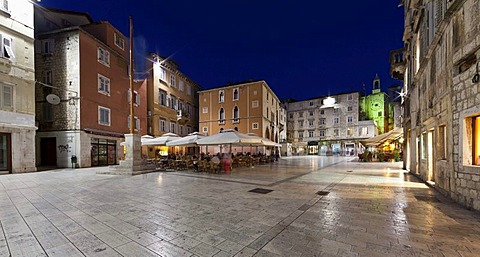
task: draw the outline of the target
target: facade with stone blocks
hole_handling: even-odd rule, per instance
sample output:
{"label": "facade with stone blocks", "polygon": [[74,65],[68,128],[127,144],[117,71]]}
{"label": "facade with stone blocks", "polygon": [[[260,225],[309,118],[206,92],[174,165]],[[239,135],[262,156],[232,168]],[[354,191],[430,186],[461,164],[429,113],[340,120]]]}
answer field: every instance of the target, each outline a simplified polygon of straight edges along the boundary
{"label": "facade with stone blocks", "polygon": [[285,103],[287,107],[287,139],[291,144],[291,150],[293,154],[332,155],[342,155],[353,156],[358,154],[361,150],[360,140],[369,138],[377,135],[377,129],[373,120],[364,120],[360,119],[360,102],[362,98],[359,92],[353,92],[325,97],[321,97],[304,100]]}
{"label": "facade with stone blocks", "polygon": [[476,0],[433,1],[407,0],[402,2],[405,8],[404,55],[405,60],[403,72],[398,73],[398,65],[392,65],[396,70],[395,74],[403,76],[404,83],[402,105],[404,112],[405,144],[405,167],[412,172],[433,185],[442,192],[468,208],[480,210],[480,96],[479,92],[480,28],[480,1]]}
{"label": "facade with stone blocks", "polygon": [[34,11],[33,4],[26,0],[16,0],[14,1],[3,1],[0,7],[0,126],[0,173],[19,173],[36,171],[35,160],[35,151],[34,146],[36,129],[35,122],[35,111],[34,98],[35,88],[34,65]]}
{"label": "facade with stone blocks", "polygon": [[36,139],[37,159],[37,166],[78,167],[100,166],[118,164],[118,160],[123,158],[123,149],[119,144],[124,141],[124,134],[129,133],[130,100],[134,100],[135,133],[146,134],[146,84],[143,80],[135,83],[133,94],[129,89],[129,50],[126,37],[108,22],[94,22],[87,14],[68,11],[35,8],[35,29],[36,33],[35,54],[36,79],[37,79],[35,99],[37,115],[36,119],[39,129]]}

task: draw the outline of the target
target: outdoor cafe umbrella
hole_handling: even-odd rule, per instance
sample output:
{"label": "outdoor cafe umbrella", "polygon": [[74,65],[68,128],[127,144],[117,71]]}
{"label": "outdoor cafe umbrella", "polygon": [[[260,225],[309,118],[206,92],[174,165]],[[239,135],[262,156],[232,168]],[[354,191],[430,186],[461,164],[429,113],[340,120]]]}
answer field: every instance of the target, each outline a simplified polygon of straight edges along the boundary
{"label": "outdoor cafe umbrella", "polygon": [[184,137],[175,139],[166,143],[167,146],[197,146],[197,141],[200,139],[206,137],[198,132],[193,132]]}
{"label": "outdoor cafe umbrella", "polygon": [[162,136],[151,139],[142,144],[142,145],[151,146],[166,146],[166,143],[176,139],[180,138],[177,134],[171,133],[167,133],[163,135]]}
{"label": "outdoor cafe umbrella", "polygon": [[197,141],[197,145],[220,145],[224,144],[235,145],[261,145],[262,143],[261,139],[257,138],[244,134],[232,129],[227,129],[217,134],[205,137]]}

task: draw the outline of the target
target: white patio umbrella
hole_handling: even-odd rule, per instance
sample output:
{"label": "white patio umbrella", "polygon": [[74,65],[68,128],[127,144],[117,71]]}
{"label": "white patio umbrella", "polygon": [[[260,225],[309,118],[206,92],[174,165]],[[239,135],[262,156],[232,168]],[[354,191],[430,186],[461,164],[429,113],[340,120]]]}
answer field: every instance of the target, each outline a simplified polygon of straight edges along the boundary
{"label": "white patio umbrella", "polygon": [[[142,136],[141,137],[141,142],[143,146],[145,144],[143,143],[150,141],[148,140],[154,139],[154,137],[150,135],[144,135]],[[125,142],[121,142],[120,145],[123,146],[125,145]]]}
{"label": "white patio umbrella", "polygon": [[206,137],[198,132],[193,132],[182,138],[175,139],[166,143],[167,146],[197,146],[197,141],[200,139]]}
{"label": "white patio umbrella", "polygon": [[220,145],[224,144],[235,145],[261,145],[262,143],[261,139],[257,138],[244,134],[232,129],[227,129],[217,134],[205,137],[197,141],[197,145]]}
{"label": "white patio umbrella", "polygon": [[180,138],[177,134],[171,133],[167,133],[163,135],[162,136],[151,139],[142,144],[142,145],[151,146],[165,146],[167,142]]}

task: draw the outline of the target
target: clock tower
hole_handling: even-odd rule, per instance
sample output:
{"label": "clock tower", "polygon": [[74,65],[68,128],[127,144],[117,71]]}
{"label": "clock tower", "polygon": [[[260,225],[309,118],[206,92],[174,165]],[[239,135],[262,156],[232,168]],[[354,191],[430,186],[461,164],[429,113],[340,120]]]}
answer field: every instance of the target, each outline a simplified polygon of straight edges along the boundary
{"label": "clock tower", "polygon": [[388,124],[389,108],[388,95],[381,90],[381,85],[379,76],[376,73],[372,86],[372,94],[362,97],[361,106],[362,111],[364,112],[368,120],[374,120],[376,124],[379,134],[384,134],[382,133],[388,132]]}

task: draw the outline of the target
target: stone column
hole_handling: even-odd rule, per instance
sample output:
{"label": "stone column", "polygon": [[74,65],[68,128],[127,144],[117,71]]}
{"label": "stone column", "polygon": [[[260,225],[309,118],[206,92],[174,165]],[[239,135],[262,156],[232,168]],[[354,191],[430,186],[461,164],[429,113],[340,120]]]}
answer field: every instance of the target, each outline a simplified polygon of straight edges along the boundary
{"label": "stone column", "polygon": [[106,174],[125,175],[134,175],[144,173],[153,168],[143,164],[141,156],[141,136],[138,134],[125,134],[126,155],[125,160],[121,160],[119,165],[115,166],[110,166],[108,172],[97,172],[100,173]]}

